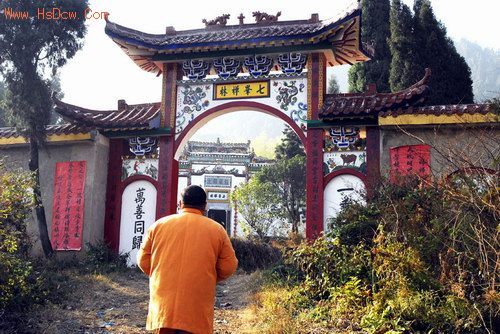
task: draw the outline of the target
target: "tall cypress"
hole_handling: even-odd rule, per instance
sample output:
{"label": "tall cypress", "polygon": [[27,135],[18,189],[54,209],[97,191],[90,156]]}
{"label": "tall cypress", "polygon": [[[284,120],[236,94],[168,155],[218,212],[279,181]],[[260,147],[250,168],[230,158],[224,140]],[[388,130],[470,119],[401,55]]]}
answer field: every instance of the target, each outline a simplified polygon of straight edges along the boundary
{"label": "tall cypress", "polygon": [[349,71],[349,92],[364,92],[368,84],[376,83],[378,92],[390,92],[389,79],[389,68],[391,55],[387,41],[390,35],[389,22],[390,0],[362,0],[362,41],[371,45],[374,49],[374,55],[371,61],[354,64]]}
{"label": "tall cypress", "polygon": [[389,79],[390,87],[393,92],[405,89],[419,80],[423,73],[418,58],[418,44],[415,38],[413,27],[413,16],[408,6],[404,4],[399,0],[393,0],[390,12],[390,36],[389,45],[392,56]]}
{"label": "tall cypress", "polygon": [[446,34],[446,28],[436,18],[434,14],[429,0],[416,0],[414,4],[414,10],[415,14],[414,23],[414,33],[417,43],[416,50],[419,52],[418,61],[415,65],[417,67],[427,67],[431,68],[432,72],[429,83],[430,90],[426,104],[445,104],[468,103],[473,102],[473,97],[471,72],[465,60],[457,51],[452,40]]}

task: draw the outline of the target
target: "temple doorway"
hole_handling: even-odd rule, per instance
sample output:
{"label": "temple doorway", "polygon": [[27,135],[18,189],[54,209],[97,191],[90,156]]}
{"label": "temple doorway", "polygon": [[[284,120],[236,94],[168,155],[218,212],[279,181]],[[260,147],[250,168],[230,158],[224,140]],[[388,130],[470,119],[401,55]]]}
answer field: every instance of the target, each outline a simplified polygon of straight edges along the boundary
{"label": "temple doorway", "polygon": [[230,230],[230,222],[228,219],[228,215],[230,211],[218,209],[209,209],[207,215],[207,216],[220,224],[229,232]]}

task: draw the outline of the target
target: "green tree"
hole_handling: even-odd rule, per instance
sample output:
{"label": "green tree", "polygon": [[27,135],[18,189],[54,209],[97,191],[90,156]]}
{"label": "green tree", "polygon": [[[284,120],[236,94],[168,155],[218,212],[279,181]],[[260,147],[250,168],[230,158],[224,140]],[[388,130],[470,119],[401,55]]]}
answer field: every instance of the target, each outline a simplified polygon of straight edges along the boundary
{"label": "green tree", "polygon": [[[16,112],[15,111],[7,109],[8,102],[7,101],[10,95],[3,81],[0,81],[0,127],[6,127],[15,125],[15,121],[16,115],[12,115],[10,111]],[[51,91],[55,94],[58,99],[64,98],[64,94],[61,89],[60,80],[59,75],[56,75],[51,78],[49,83]],[[52,109],[48,124],[61,124],[65,121]]]}
{"label": "green tree", "polygon": [[414,37],[413,28],[413,18],[409,7],[404,4],[399,0],[393,0],[390,12],[390,39],[389,44],[392,56],[390,67],[390,78],[389,76],[390,87],[393,92],[405,89],[412,85],[419,80],[423,73],[418,61],[417,44]]}
{"label": "green tree", "polygon": [[253,234],[262,240],[272,232],[274,226],[279,220],[278,210],[279,204],[272,188],[272,184],[268,183],[263,183],[257,178],[252,178],[250,181],[235,189],[231,194],[231,200],[237,207],[243,217],[248,234]]}
{"label": "green tree", "polygon": [[327,91],[328,94],[336,94],[340,93],[340,88],[335,76],[335,75],[332,74],[328,80]]}
{"label": "green tree", "polygon": [[302,155],[296,155],[296,156],[277,161],[275,164],[266,166],[257,174],[254,177],[259,179],[260,182],[271,185],[275,198],[279,198],[280,206],[276,208],[280,217],[286,220],[291,227],[292,233],[298,233],[298,227],[300,223],[300,215],[302,210],[305,206],[305,190],[306,182],[305,157]]}
{"label": "green tree", "polygon": [[473,103],[473,97],[471,73],[470,69],[465,60],[457,51],[452,40],[446,35],[446,29],[441,22],[437,20],[433,12],[431,4],[429,0],[416,0],[414,6],[415,17],[414,22],[414,32],[417,43],[415,51],[419,52],[419,60],[412,65],[417,69],[421,76],[424,67],[429,67],[432,71],[432,75],[429,82],[430,92],[426,102],[429,104],[446,104],[469,103]]}
{"label": "green tree", "polygon": [[39,281],[39,273],[35,272],[31,263],[28,258],[28,252],[30,247],[29,234],[27,230],[26,221],[31,213],[33,196],[32,198],[30,190],[33,180],[29,172],[16,171],[7,171],[0,160],[0,311],[3,321],[6,314],[15,310],[26,307],[32,299],[36,297],[36,288]]}
{"label": "green tree", "polygon": [[281,143],[277,145],[275,151],[276,163],[265,167],[255,176],[259,178],[261,182],[272,184],[276,197],[280,199],[281,204],[279,208],[280,216],[287,221],[292,228],[292,233],[297,233],[300,220],[300,214],[305,205],[305,154],[303,144],[298,136],[288,125],[283,132],[283,137]]}
{"label": "green tree", "polygon": [[372,46],[374,50],[374,57],[369,61],[355,64],[349,70],[349,77],[348,79],[350,92],[364,92],[367,85],[373,83],[377,85],[377,90],[381,92],[390,92],[389,79],[389,70],[391,58],[390,50],[387,41],[390,35],[389,20],[390,0],[362,0],[361,4],[362,8],[362,41]]}
{"label": "green tree", "polygon": [[[0,19],[0,67],[6,82],[9,93],[7,107],[15,117],[14,121],[17,127],[30,142],[30,156],[29,167],[31,171],[35,172],[34,201],[41,243],[45,255],[50,256],[53,252],[48,234],[45,212],[42,201],[39,174],[39,148],[44,145],[46,135],[45,126],[49,121],[52,108],[50,85],[47,77],[54,76],[58,68],[64,65],[82,47],[83,39],[86,30],[83,14],[72,20],[50,20],[36,19],[38,8],[51,8],[55,3],[51,0],[5,0],[1,2],[5,13],[6,8],[20,12],[28,12],[32,20]],[[88,0],[74,0],[60,3],[61,10],[82,13],[88,7]]]}
{"label": "green tree", "polygon": [[276,146],[275,151],[275,156],[277,160],[289,159],[299,155],[300,156],[305,156],[303,142],[302,144],[301,140],[291,127],[286,126],[283,131],[283,137],[280,143]]}

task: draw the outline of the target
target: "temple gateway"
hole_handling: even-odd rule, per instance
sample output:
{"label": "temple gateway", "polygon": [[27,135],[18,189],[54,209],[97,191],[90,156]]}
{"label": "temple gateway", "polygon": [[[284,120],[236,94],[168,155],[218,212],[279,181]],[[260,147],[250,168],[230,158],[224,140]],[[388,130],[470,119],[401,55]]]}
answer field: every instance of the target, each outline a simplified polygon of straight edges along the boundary
{"label": "temple gateway", "polygon": [[[84,244],[104,240],[116,251],[129,252],[133,260],[147,229],[157,218],[176,212],[179,188],[188,182],[178,180],[179,172],[192,180],[203,171],[204,165],[193,166],[189,177],[186,173],[187,164],[193,163],[185,152],[186,144],[194,133],[211,119],[238,110],[247,110],[264,113],[280,118],[295,131],[304,144],[306,155],[306,237],[314,238],[324,231],[329,218],[335,215],[343,198],[354,195],[368,201],[381,178],[414,174],[426,178],[441,178],[457,171],[457,167],[450,165],[426,139],[431,139],[434,144],[450,143],[464,149],[478,132],[499,125],[490,104],[424,106],[430,69],[422,74],[422,80],[400,92],[378,93],[373,85],[362,94],[325,94],[327,67],[370,61],[370,47],[364,47],[360,39],[361,13],[358,8],[337,19],[322,21],[317,13],[304,20],[280,21],[278,15],[254,12],[255,22],[245,22],[242,14],[237,24],[229,24],[228,15],[205,21],[205,28],[181,31],[169,26],[163,34],[147,34],[107,20],[105,32],[140,69],[162,77],[161,100],[132,105],[120,99],[115,110],[92,110],[55,99],[56,110],[68,123],[48,126],[48,145],[41,153],[40,169],[43,195],[53,247],[60,252],[80,251]],[[9,167],[27,167],[28,148],[25,139],[12,128],[1,128],[0,133],[2,156]],[[209,188],[209,199],[225,199],[229,185],[241,172],[235,164],[235,169],[204,174],[204,186]],[[187,148],[193,158],[201,143],[191,143]],[[478,151],[464,150],[463,155],[482,156],[479,146]],[[214,217],[223,215],[224,207],[214,206]]]}

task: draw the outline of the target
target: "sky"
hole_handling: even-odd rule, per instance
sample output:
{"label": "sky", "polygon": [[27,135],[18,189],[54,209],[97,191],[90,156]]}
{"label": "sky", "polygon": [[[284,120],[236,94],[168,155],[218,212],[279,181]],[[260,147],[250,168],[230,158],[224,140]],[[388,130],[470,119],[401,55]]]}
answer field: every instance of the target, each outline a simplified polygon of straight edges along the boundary
{"label": "sky", "polygon": [[[124,99],[130,104],[160,101],[161,89],[161,79],[138,68],[104,32],[105,23],[103,19],[87,20],[88,30],[83,48],[60,71],[62,89],[65,94],[65,102],[88,108],[103,110],[116,109],[117,99]],[[236,24],[238,14],[243,13],[246,17],[245,22],[253,22],[252,12],[257,10],[273,14],[281,10],[280,20],[308,19],[311,13],[318,13],[321,20],[342,16],[353,2],[352,0],[309,0],[300,2],[287,0],[254,0],[246,2],[240,1],[201,1],[197,0],[183,1],[148,0],[90,0],[90,8],[95,12],[109,12],[110,20],[121,25],[148,33],[163,34],[166,26],[172,26],[179,30],[203,28],[202,19],[212,19],[222,14],[231,14],[228,24]],[[431,0],[435,14],[446,26],[450,37],[457,40],[464,37],[485,47],[500,49],[500,22],[497,17],[500,10],[500,0],[477,0],[473,2],[462,0]],[[207,140],[219,136],[223,139],[244,141],[261,136],[276,137],[276,131],[269,133],[255,130],[246,138],[237,138],[232,135],[226,135],[228,124],[236,124],[244,117],[253,117],[251,113],[241,114],[235,113],[220,117],[207,124],[195,135],[196,139]],[[348,68],[344,66],[328,73],[337,73],[341,89],[346,90],[345,74]],[[263,129],[276,127],[281,121],[273,120],[271,116],[260,116],[265,124]],[[407,4],[412,5],[413,0],[403,0]]]}

